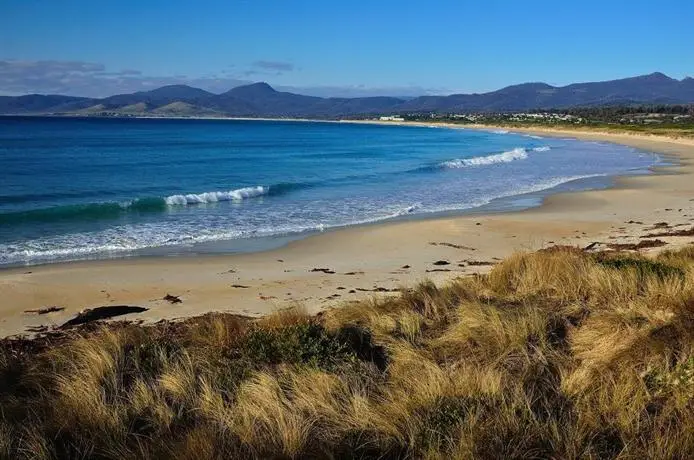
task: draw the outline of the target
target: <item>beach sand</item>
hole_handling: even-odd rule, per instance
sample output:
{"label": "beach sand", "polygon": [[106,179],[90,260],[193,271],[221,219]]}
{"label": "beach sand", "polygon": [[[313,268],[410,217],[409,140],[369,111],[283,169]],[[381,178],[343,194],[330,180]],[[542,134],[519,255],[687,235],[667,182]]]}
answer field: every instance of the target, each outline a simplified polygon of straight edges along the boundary
{"label": "beach sand", "polygon": [[[107,305],[135,305],[149,308],[147,312],[118,317],[122,319],[151,321],[179,318],[215,311],[235,312],[243,315],[260,316],[281,308],[302,305],[313,312],[376,295],[391,295],[389,291],[427,279],[440,283],[461,276],[488,271],[496,261],[516,251],[533,250],[557,244],[584,246],[594,243],[638,243],[659,222],[669,226],[656,232],[690,229],[694,223],[694,140],[595,132],[530,129],[511,129],[511,131],[620,143],[678,158],[679,166],[658,168],[656,174],[617,178],[612,189],[550,195],[540,207],[517,212],[402,221],[355,227],[328,232],[293,242],[279,249],[252,254],[172,257],[151,257],[53,264],[0,270],[0,336],[27,333],[35,327],[60,325],[83,309]],[[665,249],[691,243],[692,237],[670,236],[657,238],[667,243]],[[65,307],[62,311],[45,314],[25,312],[50,306]],[[183,302],[172,304],[162,298],[168,294],[179,296]]]}

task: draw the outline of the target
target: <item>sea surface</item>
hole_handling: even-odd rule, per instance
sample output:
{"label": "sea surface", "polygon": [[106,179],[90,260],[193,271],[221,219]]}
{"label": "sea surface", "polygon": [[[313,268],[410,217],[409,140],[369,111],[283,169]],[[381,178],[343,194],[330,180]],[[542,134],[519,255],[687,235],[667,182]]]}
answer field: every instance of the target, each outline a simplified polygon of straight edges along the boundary
{"label": "sea surface", "polygon": [[0,266],[148,254],[257,250],[275,242],[333,228],[400,218],[423,217],[445,212],[465,212],[502,203],[503,210],[538,205],[540,196],[553,191],[606,186],[613,175],[646,173],[649,167],[661,161],[658,155],[619,145],[497,132],[433,127],[391,126],[344,123],[218,120],[111,119],[0,117]]}

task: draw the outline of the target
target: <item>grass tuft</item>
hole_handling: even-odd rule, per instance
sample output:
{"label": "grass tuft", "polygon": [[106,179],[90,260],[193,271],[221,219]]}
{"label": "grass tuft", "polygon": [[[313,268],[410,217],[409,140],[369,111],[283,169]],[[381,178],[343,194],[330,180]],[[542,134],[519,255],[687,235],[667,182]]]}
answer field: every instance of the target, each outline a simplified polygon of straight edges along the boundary
{"label": "grass tuft", "polygon": [[391,296],[346,305],[312,316],[300,309],[285,310],[257,321],[228,314],[210,314],[178,322],[162,322],[148,326],[119,323],[85,326],[36,338],[0,340],[0,457],[25,459],[76,458],[210,459],[253,458],[689,458],[694,449],[694,248],[663,252],[653,258],[621,253],[590,254],[574,248],[559,248],[513,255],[484,275],[460,278],[443,287],[426,282]]}

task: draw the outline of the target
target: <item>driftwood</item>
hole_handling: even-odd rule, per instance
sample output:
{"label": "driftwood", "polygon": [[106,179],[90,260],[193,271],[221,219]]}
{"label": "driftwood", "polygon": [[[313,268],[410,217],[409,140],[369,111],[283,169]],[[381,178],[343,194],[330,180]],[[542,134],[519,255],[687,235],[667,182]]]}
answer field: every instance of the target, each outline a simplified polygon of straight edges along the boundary
{"label": "driftwood", "polygon": [[118,305],[116,306],[103,306],[84,310],[74,317],[60,326],[61,329],[96,321],[124,315],[132,313],[139,313],[149,310],[145,307],[133,306]]}
{"label": "driftwood", "polygon": [[35,309],[25,310],[25,313],[36,313],[40,315],[49,314],[47,313],[57,312],[65,310],[65,307],[51,306],[50,307],[46,307],[38,309]]}

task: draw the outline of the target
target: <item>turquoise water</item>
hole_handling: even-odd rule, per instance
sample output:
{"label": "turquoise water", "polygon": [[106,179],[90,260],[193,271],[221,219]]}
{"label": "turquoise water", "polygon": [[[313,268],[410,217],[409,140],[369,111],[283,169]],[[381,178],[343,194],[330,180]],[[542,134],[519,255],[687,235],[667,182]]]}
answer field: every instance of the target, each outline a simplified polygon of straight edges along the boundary
{"label": "turquoise water", "polygon": [[575,181],[644,171],[659,160],[655,155],[623,146],[495,132],[423,127],[384,126],[342,123],[209,120],[24,118],[0,118],[0,265],[125,256],[150,250],[175,252],[217,242],[233,242],[236,249],[256,248],[258,238],[294,236],[341,226],[381,221],[402,216],[424,216],[439,212],[472,210],[496,200],[583,183]]}

